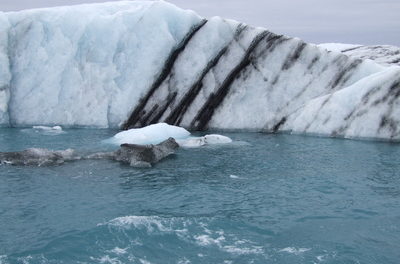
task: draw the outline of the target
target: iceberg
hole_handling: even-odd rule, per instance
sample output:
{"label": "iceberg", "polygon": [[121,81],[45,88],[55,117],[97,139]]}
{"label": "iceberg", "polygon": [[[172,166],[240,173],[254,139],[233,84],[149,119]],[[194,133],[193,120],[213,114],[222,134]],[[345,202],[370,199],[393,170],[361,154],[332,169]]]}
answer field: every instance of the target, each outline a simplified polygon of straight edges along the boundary
{"label": "iceberg", "polygon": [[193,137],[190,132],[185,129],[181,127],[165,124],[167,123],[159,123],[151,125],[141,128],[135,128],[120,132],[113,136],[112,138],[105,140],[106,143],[117,144],[117,145],[126,144],[135,144],[139,145],[152,144],[158,144],[172,137],[178,143],[180,147],[186,147],[188,148],[214,144],[225,144],[233,142],[230,138],[222,135],[214,134],[207,135],[199,137]]}
{"label": "iceberg", "polygon": [[125,131],[120,132],[115,135],[111,139],[107,140],[107,142],[120,145],[123,144],[157,144],[170,138],[178,139],[182,139],[186,138],[190,136],[190,132],[183,128],[166,124],[167,123],[159,123],[140,128],[132,129]]}
{"label": "iceberg", "polygon": [[71,161],[75,161],[85,159],[107,159],[116,161],[127,164],[133,167],[152,167],[152,165],[169,156],[175,153],[175,150],[180,147],[173,138],[169,138],[156,145],[146,145],[122,144],[118,150],[111,152],[99,152],[83,156],[77,155],[74,149],[59,150],[55,151],[41,148],[30,148],[22,151],[10,152],[0,152],[0,165],[33,166],[42,166],[59,165]]}
{"label": "iceberg", "polygon": [[[316,45],[306,43],[299,39],[273,33],[263,28],[253,27],[236,21],[215,17],[205,19],[191,11],[181,9],[164,1],[122,1],[97,4],[28,10],[18,12],[0,13],[0,124],[6,126],[60,125],[69,127],[140,128],[159,123],[164,123],[194,131],[214,129],[245,130],[271,132],[287,131],[297,133],[315,133],[333,136],[368,137],[400,140],[399,90],[400,86],[398,48],[383,46],[379,48],[359,45]],[[198,139],[196,144],[201,144],[202,139]]]}
{"label": "iceberg", "polygon": [[178,143],[180,147],[189,148],[199,147],[202,146],[206,145],[227,144],[232,142],[231,138],[222,135],[214,134],[209,134],[211,135],[207,135],[200,137],[187,137],[189,138],[177,140],[177,144]]}

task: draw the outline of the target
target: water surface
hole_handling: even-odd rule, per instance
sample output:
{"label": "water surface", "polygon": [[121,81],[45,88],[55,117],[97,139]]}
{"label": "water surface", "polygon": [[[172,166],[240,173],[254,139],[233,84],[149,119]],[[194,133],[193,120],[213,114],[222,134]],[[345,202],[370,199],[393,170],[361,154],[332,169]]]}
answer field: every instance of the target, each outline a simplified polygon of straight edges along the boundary
{"label": "water surface", "polygon": [[[111,161],[79,161],[51,167],[30,167],[0,166],[0,263],[246,263],[400,263],[400,145],[382,142],[361,141],[288,135],[274,135],[254,133],[227,133],[235,142],[224,146],[211,146],[193,149],[180,149],[176,155],[163,161],[150,169],[137,169]],[[101,141],[115,134],[115,130],[70,129],[61,134],[47,134],[28,129],[0,129],[0,151],[13,151],[33,147],[44,147],[54,149],[74,148],[81,152],[113,149]]]}

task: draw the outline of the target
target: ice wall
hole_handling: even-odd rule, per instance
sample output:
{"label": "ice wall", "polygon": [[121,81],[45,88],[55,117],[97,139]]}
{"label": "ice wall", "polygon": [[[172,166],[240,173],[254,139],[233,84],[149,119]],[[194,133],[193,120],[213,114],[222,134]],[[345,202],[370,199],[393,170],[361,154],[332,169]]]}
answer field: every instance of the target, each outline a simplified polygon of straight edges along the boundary
{"label": "ice wall", "polygon": [[275,34],[263,28],[255,28],[238,22],[215,17],[207,20],[190,11],[183,10],[163,1],[127,1],[98,4],[32,10],[0,14],[0,54],[0,121],[16,126],[39,125],[114,127],[129,128],[164,122],[194,130],[219,129],[243,129],[274,132],[283,130],[296,132],[319,133],[337,136],[385,138],[399,140],[400,120],[398,116],[400,88],[398,81],[399,67],[378,64],[371,60],[365,60],[303,42],[298,39]]}
{"label": "ice wall", "polygon": [[0,11],[0,126],[7,125],[9,124],[8,111],[8,106],[10,95],[9,96],[10,90],[9,92],[11,76],[10,69],[10,63],[8,57],[8,36],[9,24],[6,15]]}
{"label": "ice wall", "polygon": [[138,2],[134,1],[32,10],[7,14],[11,25],[9,36],[10,50],[9,55],[12,62],[12,95],[10,103],[10,116],[12,125],[57,124],[76,126],[116,127],[126,118],[132,107],[147,89],[152,79],[156,77],[172,49],[200,22],[201,18],[192,12],[181,10],[165,2]]}

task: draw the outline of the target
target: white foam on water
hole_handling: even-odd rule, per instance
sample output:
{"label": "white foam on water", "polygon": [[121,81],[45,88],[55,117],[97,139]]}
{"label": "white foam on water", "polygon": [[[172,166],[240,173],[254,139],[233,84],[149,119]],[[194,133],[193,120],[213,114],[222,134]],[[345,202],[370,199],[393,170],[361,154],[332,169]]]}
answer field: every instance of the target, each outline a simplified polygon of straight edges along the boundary
{"label": "white foam on water", "polygon": [[257,254],[261,254],[264,252],[263,247],[259,246],[247,247],[240,247],[229,245],[231,246],[224,246],[223,248],[226,252],[239,255]]}
{"label": "white foam on water", "polygon": [[209,235],[203,234],[205,235],[199,235],[194,237],[197,242],[196,243],[201,246],[205,246],[214,245],[221,246],[221,242],[225,241],[225,237],[222,235],[216,238],[213,238]]}
{"label": "white foam on water", "polygon": [[241,255],[260,254],[264,254],[264,249],[262,246],[256,245],[251,241],[247,240],[241,240],[234,236],[235,235],[226,234],[221,230],[214,232],[203,226],[202,226],[206,234],[195,235],[194,238],[197,245],[204,247],[216,246],[220,250],[229,253],[233,255]]}
{"label": "white foam on water", "polygon": [[185,258],[178,260],[177,264],[188,264],[192,262],[188,259],[186,258]]}
{"label": "white foam on water", "polygon": [[179,236],[188,232],[188,230],[184,227],[192,222],[182,218],[163,218],[156,216],[126,216],[113,219],[110,222],[98,224],[98,226],[106,225],[126,229],[146,229],[148,233],[156,232],[160,232],[175,233]]}
{"label": "white foam on water", "polygon": [[312,249],[310,248],[301,248],[291,247],[288,247],[284,248],[278,251],[281,252],[285,252],[291,254],[298,255],[308,251]]}
{"label": "white foam on water", "polygon": [[8,264],[7,259],[7,255],[0,255],[0,264]]}
{"label": "white foam on water", "polygon": [[97,262],[97,263],[106,264],[122,264],[122,263],[119,259],[110,257],[109,255],[104,255],[106,256],[103,256],[99,258],[90,257],[90,259]]}
{"label": "white foam on water", "polygon": [[[154,232],[158,232],[173,233],[180,239],[184,241],[194,243],[201,247],[215,247],[221,251],[228,253],[235,256],[239,255],[264,254],[265,250],[264,247],[256,243],[246,239],[240,239],[233,234],[228,234],[222,230],[214,230],[210,227],[208,222],[194,220],[194,221],[183,218],[163,218],[156,216],[126,216],[122,217],[118,217],[106,223],[98,224],[100,226],[105,225],[125,229],[145,229],[150,234]],[[119,255],[127,253],[127,249],[115,248],[109,252]],[[199,255],[199,257],[204,257],[204,255]],[[190,232],[189,230],[194,230]],[[297,249],[301,251],[302,249]]]}
{"label": "white foam on water", "polygon": [[241,177],[234,175],[230,175],[229,177],[233,179],[238,179]]}
{"label": "white foam on water", "polygon": [[149,261],[144,259],[139,259],[139,261],[143,264],[153,264]]}
{"label": "white foam on water", "polygon": [[136,228],[140,228],[144,227],[149,231],[154,231],[154,227],[157,227],[158,230],[163,231],[171,231],[170,229],[163,225],[162,220],[162,219],[156,216],[125,216],[123,217],[119,217],[114,219],[107,223],[109,224],[109,225],[128,229],[133,227]]}
{"label": "white foam on water", "polygon": [[110,252],[118,255],[122,255],[127,253],[127,249],[129,248],[123,248],[115,247],[114,249],[110,250]]}

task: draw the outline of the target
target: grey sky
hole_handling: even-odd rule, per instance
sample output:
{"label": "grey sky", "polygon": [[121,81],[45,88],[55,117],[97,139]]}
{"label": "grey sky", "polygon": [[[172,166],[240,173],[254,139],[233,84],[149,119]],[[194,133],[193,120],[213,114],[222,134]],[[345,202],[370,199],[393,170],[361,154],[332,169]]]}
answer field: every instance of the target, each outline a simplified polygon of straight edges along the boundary
{"label": "grey sky", "polygon": [[[182,8],[195,10],[200,15],[208,17],[217,15],[238,20],[252,25],[265,27],[277,33],[298,37],[312,43],[334,42],[364,44],[388,44],[400,46],[400,0],[168,0]],[[0,10],[5,11],[18,10],[30,8],[98,2],[106,2],[102,0],[0,0]]]}

